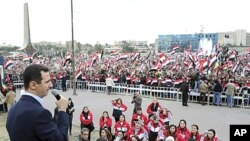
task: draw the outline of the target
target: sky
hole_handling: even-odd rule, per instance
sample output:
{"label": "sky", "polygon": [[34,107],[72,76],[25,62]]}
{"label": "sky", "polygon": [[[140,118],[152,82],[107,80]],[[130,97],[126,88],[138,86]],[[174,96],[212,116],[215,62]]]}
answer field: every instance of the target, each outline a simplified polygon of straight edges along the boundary
{"label": "sky", "polygon": [[[172,34],[190,34],[199,33],[202,24],[204,28],[204,32],[209,33],[231,31],[238,29],[245,29],[250,32],[250,0],[73,0],[74,28],[74,39],[82,43],[89,43],[94,44],[98,42],[102,44],[112,44],[116,41],[125,40],[136,40],[147,41],[152,44],[159,35]],[[31,39],[33,43],[42,41],[63,42],[71,40],[71,0],[0,0],[0,44],[4,43],[13,45],[22,46],[24,41],[24,3],[28,1]]]}

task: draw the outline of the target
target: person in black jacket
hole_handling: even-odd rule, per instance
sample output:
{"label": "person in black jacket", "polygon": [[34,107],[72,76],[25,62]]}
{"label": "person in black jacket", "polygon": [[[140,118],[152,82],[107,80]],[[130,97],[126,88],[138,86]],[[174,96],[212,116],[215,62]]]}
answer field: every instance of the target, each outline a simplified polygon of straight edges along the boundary
{"label": "person in black jacket", "polygon": [[68,98],[68,106],[66,110],[67,114],[68,112],[69,118],[69,134],[71,135],[72,126],[73,114],[74,110],[75,112],[74,105],[74,104],[71,98]]}
{"label": "person in black jacket", "polygon": [[213,105],[215,105],[219,106],[220,105],[221,95],[222,90],[223,92],[223,87],[220,81],[221,80],[217,80],[215,83],[214,90],[213,88],[214,94],[213,101]]}
{"label": "person in black jacket", "polygon": [[187,104],[188,98],[189,88],[189,84],[186,79],[185,79],[181,85],[180,88],[181,93],[182,91],[182,105],[185,106],[189,106]]}
{"label": "person in black jacket", "polygon": [[62,80],[62,91],[66,91],[67,90],[66,87],[66,74],[63,74],[63,76],[61,80]]}

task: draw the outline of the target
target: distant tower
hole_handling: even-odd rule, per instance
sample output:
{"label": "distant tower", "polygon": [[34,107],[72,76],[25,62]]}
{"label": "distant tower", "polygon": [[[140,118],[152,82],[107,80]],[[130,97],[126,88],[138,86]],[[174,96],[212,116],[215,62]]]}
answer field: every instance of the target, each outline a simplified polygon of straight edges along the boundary
{"label": "distant tower", "polygon": [[29,17],[28,4],[29,3],[25,3],[24,6],[24,42],[23,46],[20,50],[24,52],[27,56],[28,57],[34,57],[32,56],[36,53],[36,49],[32,46],[30,35]]}

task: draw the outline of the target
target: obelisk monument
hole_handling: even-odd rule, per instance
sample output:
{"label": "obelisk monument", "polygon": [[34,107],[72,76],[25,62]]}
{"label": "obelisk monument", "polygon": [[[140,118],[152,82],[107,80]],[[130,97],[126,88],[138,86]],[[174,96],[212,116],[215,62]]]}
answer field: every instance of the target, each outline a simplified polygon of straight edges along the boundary
{"label": "obelisk monument", "polygon": [[36,53],[36,49],[32,46],[30,34],[29,16],[28,5],[28,3],[25,3],[24,6],[24,41],[23,46],[20,50],[24,52],[25,54],[26,52],[27,57],[34,57],[32,56]]}

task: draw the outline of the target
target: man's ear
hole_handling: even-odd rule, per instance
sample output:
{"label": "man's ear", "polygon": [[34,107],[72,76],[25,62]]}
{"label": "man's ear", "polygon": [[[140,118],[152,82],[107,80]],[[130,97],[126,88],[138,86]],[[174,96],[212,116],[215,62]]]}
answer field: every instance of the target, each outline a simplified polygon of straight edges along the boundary
{"label": "man's ear", "polygon": [[37,83],[35,81],[31,81],[29,84],[29,88],[33,90],[36,89]]}

